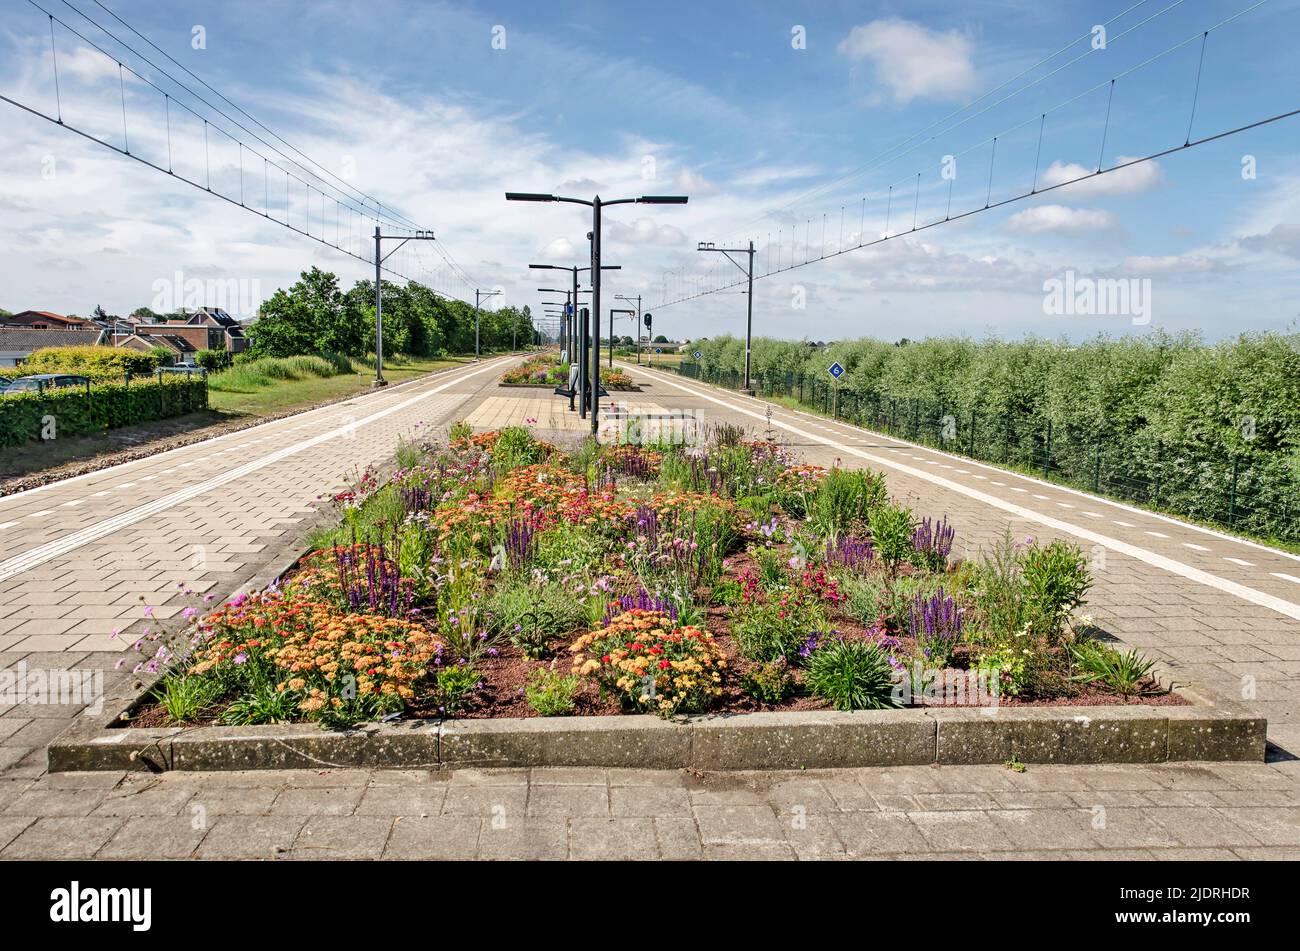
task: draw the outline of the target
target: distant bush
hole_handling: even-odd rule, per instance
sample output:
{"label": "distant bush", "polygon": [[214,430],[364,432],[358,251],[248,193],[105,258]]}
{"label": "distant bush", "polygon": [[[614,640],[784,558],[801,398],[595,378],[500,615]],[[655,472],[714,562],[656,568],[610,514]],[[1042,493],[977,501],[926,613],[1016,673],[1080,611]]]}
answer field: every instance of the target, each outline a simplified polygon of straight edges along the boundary
{"label": "distant bush", "polygon": [[226,350],[214,350],[206,349],[197,352],[194,359],[197,365],[210,372],[215,372],[229,368],[232,364],[232,354]]}
{"label": "distant bush", "polygon": [[96,381],[121,381],[127,373],[135,375],[153,373],[159,364],[154,352],[141,352],[124,348],[100,346],[69,346],[44,348],[34,351],[22,366],[22,374],[65,373],[84,375]]}
{"label": "distant bush", "polygon": [[350,358],[336,354],[284,357],[269,357],[257,359],[241,359],[242,353],[230,368],[212,375],[209,384],[213,390],[225,392],[245,392],[271,386],[278,382],[299,380],[312,377],[323,378],[355,372]]}

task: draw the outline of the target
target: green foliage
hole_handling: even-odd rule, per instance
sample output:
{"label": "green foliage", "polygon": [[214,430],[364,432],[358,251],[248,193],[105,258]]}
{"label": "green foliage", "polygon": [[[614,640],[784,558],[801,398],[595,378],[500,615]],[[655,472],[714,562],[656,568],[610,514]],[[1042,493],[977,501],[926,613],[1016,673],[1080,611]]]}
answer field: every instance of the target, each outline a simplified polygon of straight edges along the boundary
{"label": "green foliage", "polygon": [[21,374],[28,375],[51,373],[63,373],[87,376],[93,381],[119,383],[128,375],[152,374],[161,363],[154,352],[142,352],[126,348],[101,346],[44,347],[33,352],[22,365]]}
{"label": "green foliage", "polygon": [[[753,340],[752,372],[761,389],[801,397],[807,405],[829,408],[827,366],[837,359],[847,370],[837,383],[840,413],[879,429],[1001,463],[1043,470],[1072,483],[1251,532],[1300,541],[1294,501],[1300,491],[1300,333],[1253,333],[1207,346],[1193,334],[1174,335],[1158,331],[1140,337],[1113,339],[1101,336],[1081,344],[1032,337],[1014,342],[948,337],[895,343],[866,339],[839,342],[829,347],[760,338]],[[743,367],[743,342],[729,336],[700,342],[699,376],[735,386]],[[947,416],[957,423],[953,433],[942,422]]]}
{"label": "green foliage", "polygon": [[487,600],[488,631],[493,635],[505,637],[531,659],[538,660],[547,655],[554,640],[567,637],[588,624],[587,600],[576,597],[559,585],[539,585],[517,578],[498,583]]}
{"label": "green foliage", "polygon": [[834,640],[814,651],[809,660],[804,682],[812,694],[831,703],[837,710],[892,709],[899,705],[894,693],[893,670],[884,651],[872,641]]}
{"label": "green foliage", "polygon": [[207,381],[198,375],[166,374],[160,380],[156,378],[124,384],[92,384],[89,396],[83,388],[69,388],[43,393],[21,393],[0,399],[0,446],[16,446],[42,437],[47,416],[54,419],[56,438],[97,434],[106,430],[206,410],[208,403]]}
{"label": "green foliage", "polygon": [[479,674],[470,663],[462,663],[438,669],[434,677],[435,694],[440,712],[447,717],[453,717],[467,709],[472,702],[480,680]]}
{"label": "green foliage", "polygon": [[252,688],[236,697],[222,712],[218,718],[219,724],[233,726],[287,723],[298,718],[299,712],[297,708],[299,697],[294,692],[276,690],[274,684],[262,684]]}
{"label": "green foliage", "polygon": [[539,669],[534,671],[525,689],[525,698],[531,707],[541,716],[561,716],[571,714],[575,705],[576,695],[581,685],[581,678],[575,675],[562,675],[551,669]]}
{"label": "green foliage", "polygon": [[473,434],[473,426],[462,420],[454,423],[450,428],[448,437],[450,442],[456,442],[469,439]]}
{"label": "green foliage", "polygon": [[1033,543],[1024,549],[1019,559],[1024,587],[1025,607],[1034,630],[1048,637],[1053,644],[1057,641],[1072,611],[1083,603],[1084,597],[1092,584],[1087,561],[1079,548],[1063,541],[1057,540],[1044,547]]}
{"label": "green foliage", "polygon": [[731,634],[741,654],[748,659],[763,662],[785,658],[789,660],[797,659],[798,651],[812,635],[826,632],[827,621],[819,603],[803,589],[792,588],[771,592],[741,606],[733,615]]}
{"label": "green foliage", "polygon": [[886,495],[883,476],[869,470],[859,469],[843,469],[836,467],[827,472],[811,501],[808,513],[815,531],[824,538],[833,539],[844,533],[866,524],[872,512],[886,501]]}
{"label": "green foliage", "polygon": [[1093,639],[1086,639],[1067,646],[1077,671],[1071,679],[1079,683],[1101,686],[1119,695],[1128,696],[1160,692],[1151,682],[1151,673],[1157,663],[1140,655],[1136,649],[1123,653],[1109,645]]}
{"label": "green foliage", "polygon": [[548,450],[536,440],[531,430],[525,427],[513,426],[502,430],[491,450],[492,466],[498,473],[506,473],[517,467],[536,464],[545,460]]}
{"label": "green foliage", "polygon": [[896,574],[900,565],[911,558],[914,551],[911,539],[916,524],[911,509],[893,504],[882,504],[871,510],[869,520],[872,542],[878,557],[886,566],[891,574]]}
{"label": "green foliage", "polygon": [[195,355],[195,363],[211,373],[227,369],[232,365],[233,359],[229,351],[221,349],[206,349],[198,351]]}
{"label": "green foliage", "polygon": [[243,393],[265,388],[281,382],[312,378],[326,378],[355,371],[348,357],[323,352],[322,354],[239,359],[230,368],[212,375],[209,379],[210,388],[217,391]]}
{"label": "green foliage", "polygon": [[177,723],[193,722],[209,709],[220,694],[220,685],[212,680],[199,677],[188,677],[173,673],[162,678],[152,691],[152,697],[162,705],[171,721]]}
{"label": "green foliage", "polygon": [[771,705],[779,704],[792,694],[796,686],[790,666],[783,657],[760,664],[746,671],[741,678],[741,688],[745,694],[760,703]]}

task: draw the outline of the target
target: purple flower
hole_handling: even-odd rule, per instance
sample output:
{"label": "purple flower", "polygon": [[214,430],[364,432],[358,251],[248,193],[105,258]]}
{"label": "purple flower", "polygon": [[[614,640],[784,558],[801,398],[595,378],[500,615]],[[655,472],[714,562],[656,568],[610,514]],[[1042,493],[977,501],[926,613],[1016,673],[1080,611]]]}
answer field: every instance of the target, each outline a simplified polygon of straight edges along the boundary
{"label": "purple flower", "polygon": [[248,658],[246,653],[241,652],[234,655],[233,662],[237,665],[245,664]]}

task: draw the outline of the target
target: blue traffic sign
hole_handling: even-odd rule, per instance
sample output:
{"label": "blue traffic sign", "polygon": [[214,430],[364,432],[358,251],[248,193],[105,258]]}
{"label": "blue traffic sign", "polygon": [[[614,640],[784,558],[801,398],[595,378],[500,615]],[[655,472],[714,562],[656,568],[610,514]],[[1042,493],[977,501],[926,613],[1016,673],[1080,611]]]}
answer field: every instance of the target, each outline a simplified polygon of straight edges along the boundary
{"label": "blue traffic sign", "polygon": [[845,371],[841,364],[835,361],[829,368],[828,371],[833,378],[838,379]]}
{"label": "blue traffic sign", "polygon": [[698,362],[702,357],[702,352],[698,350],[693,352],[693,356]]}
{"label": "blue traffic sign", "polygon": [[654,351],[655,354],[662,354],[663,352],[662,348],[661,348],[656,347]]}

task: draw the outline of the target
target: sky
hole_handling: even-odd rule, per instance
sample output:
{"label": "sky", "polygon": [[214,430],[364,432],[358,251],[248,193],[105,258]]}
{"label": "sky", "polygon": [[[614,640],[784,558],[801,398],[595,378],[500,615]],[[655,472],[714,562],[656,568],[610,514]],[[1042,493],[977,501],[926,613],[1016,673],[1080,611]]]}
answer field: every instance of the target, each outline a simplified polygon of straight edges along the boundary
{"label": "sky", "polygon": [[[1296,330],[1300,306],[1300,116],[1186,148],[1181,146],[1300,107],[1294,37],[1300,34],[1300,0],[1114,0],[1051,5],[1029,0],[946,2],[441,3],[260,0],[0,0],[0,93],[27,108],[0,101],[0,307],[86,314],[98,304],[113,314],[217,294],[241,317],[312,265],[335,271],[346,286],[374,271],[331,245],[368,255],[372,225],[333,201],[365,194],[437,239],[401,249],[389,263],[446,294],[542,309],[540,287],[567,285],[527,264],[587,265],[591,210],[572,204],[506,203],[504,191],[535,191],[589,199],[684,193],[688,206],[611,206],[603,216],[605,295],[639,296],[657,331],[682,340],[745,330],[739,268],[697,245],[755,246],[754,334],[800,339],[1135,335],[1192,329],[1213,340],[1255,330]],[[270,145],[293,156],[329,188],[286,187]],[[197,187],[97,143],[88,135],[192,180]],[[158,46],[152,49],[108,10]]]}

